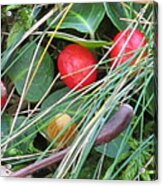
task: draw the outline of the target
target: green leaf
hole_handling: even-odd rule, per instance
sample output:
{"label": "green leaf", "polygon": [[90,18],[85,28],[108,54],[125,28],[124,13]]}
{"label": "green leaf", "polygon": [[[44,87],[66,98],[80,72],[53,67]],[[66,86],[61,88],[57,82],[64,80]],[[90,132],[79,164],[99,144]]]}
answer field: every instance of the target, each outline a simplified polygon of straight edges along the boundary
{"label": "green leaf", "polygon": [[[35,102],[39,101],[46,91],[50,85],[53,79],[54,73],[54,65],[52,60],[49,54],[47,52],[41,64],[38,69],[26,96],[25,99],[30,102]],[[16,89],[20,95],[22,93],[24,85],[27,75],[33,56],[37,45],[36,43],[33,43],[26,53],[21,56],[18,61],[14,64],[10,70],[9,69],[8,75],[13,82],[14,82]],[[32,71],[33,72],[43,51],[43,49],[44,48],[40,47],[36,57]],[[19,52],[19,55],[29,44],[28,42]]]}
{"label": "green leaf", "polygon": [[[33,153],[31,152],[36,152],[36,150],[33,146],[33,143],[35,138],[37,134],[38,133],[34,133],[36,134],[29,137],[29,134],[30,135],[38,129],[36,128],[38,127],[34,126],[32,127],[31,127],[23,133],[16,138],[12,143],[15,144],[23,139],[24,139],[24,142],[20,144],[19,145],[17,148],[18,150],[23,152],[24,153],[29,153],[27,152]],[[21,124],[26,118],[25,116],[19,116],[16,123],[15,127],[19,127]],[[27,139],[28,136],[29,138]]]}
{"label": "green leaf", "polygon": [[31,27],[34,19],[33,14],[33,7],[32,9],[31,5],[26,5],[28,6],[21,7],[23,8],[19,10],[19,16],[21,17],[21,21],[25,28],[28,29]]}
{"label": "green leaf", "polygon": [[65,87],[65,88],[60,89],[51,94],[42,104],[41,107],[41,109],[45,109],[49,107],[53,104],[54,104],[59,100],[70,91],[70,88],[69,87]]}
{"label": "green leaf", "polygon": [[[123,18],[127,18],[131,19],[136,17],[135,13],[133,12],[138,11],[138,13],[141,9],[142,5],[137,3],[129,2],[130,3],[124,2],[126,3],[116,2],[105,2],[104,5],[107,16],[109,17],[112,22],[116,27],[119,31],[126,29],[130,22],[124,21],[120,19]],[[127,9],[126,6],[123,4],[125,4],[129,7]]]}
{"label": "green leaf", "polygon": [[11,124],[12,120],[12,117],[9,115],[5,113],[4,113],[1,118],[1,138],[3,138],[9,134]]}
{"label": "green leaf", "polygon": [[[95,148],[96,151],[102,153],[103,155],[103,153],[107,156],[111,158],[115,158],[117,155],[117,153],[119,149],[121,142],[123,138],[123,136],[121,135],[109,143],[107,145],[106,149],[103,148],[105,148],[105,144],[103,145],[101,145]],[[122,155],[127,153],[129,150],[129,145],[126,144],[123,149],[122,151]]]}
{"label": "green leaf", "polygon": [[[55,38],[57,38],[72,42],[76,43],[82,46],[89,48],[97,48],[110,45],[112,43],[110,42],[109,42],[101,40],[90,40],[82,38],[76,37],[76,36],[61,32],[58,32],[55,34]],[[49,35],[51,35],[50,33]]]}
{"label": "green leaf", "polygon": [[[98,27],[104,17],[105,11],[102,3],[76,3],[78,4],[74,4],[72,8],[66,17],[60,28],[62,29],[69,28],[74,29],[80,32],[85,33],[90,33],[92,36]],[[57,23],[53,25],[53,28],[55,28],[57,24]]]}
{"label": "green leaf", "polygon": [[34,16],[32,14],[32,7],[29,5],[25,6],[19,5],[10,5],[6,7],[6,11],[12,10],[17,12],[17,17],[18,21],[15,22],[10,30],[10,32],[9,36],[7,40],[7,48],[14,45],[21,39],[24,34],[32,25],[34,18]]}
{"label": "green leaf", "polygon": [[[33,127],[28,130],[20,135],[15,139],[8,145],[8,149],[6,149],[5,156],[14,156],[27,153],[30,152],[36,152],[37,149],[34,148],[33,145],[34,138],[36,137],[36,134],[32,136],[28,139],[24,139],[27,137],[33,132],[38,129],[35,127]],[[6,114],[5,113],[2,117],[2,121],[1,134],[2,138],[3,138],[9,134],[11,126],[13,119],[10,115]],[[15,126],[15,128],[19,127],[21,124],[21,123],[27,118],[23,116],[19,116],[17,119]],[[25,141],[18,146],[19,147],[13,147],[12,149],[12,145],[16,144],[17,143],[22,140],[23,138],[24,140]]]}
{"label": "green leaf", "polygon": [[124,30],[128,25],[128,23],[120,20],[120,18],[125,18],[126,16],[126,15],[123,8],[121,3],[117,2],[107,2],[109,3],[104,3],[104,5],[106,12],[107,16],[109,17],[112,22],[116,27],[119,30]]}
{"label": "green leaf", "polygon": [[[70,88],[66,87],[67,88],[63,88],[56,91],[47,97],[47,99],[43,102],[41,106],[41,110],[47,109],[48,108],[54,104],[67,94],[70,90]],[[66,108],[70,103],[77,95],[77,93],[73,94],[75,95],[71,95],[60,104],[58,105],[53,109],[52,110],[52,114],[48,114],[51,115],[53,118],[56,114],[64,112]],[[73,116],[82,102],[81,98],[80,100],[79,100],[71,105],[67,111],[66,109],[66,113],[72,116]]]}
{"label": "green leaf", "polygon": [[18,22],[16,22],[11,29],[10,34],[7,40],[7,48],[9,48],[9,47],[14,45],[21,39],[25,32],[26,31],[23,25]]}
{"label": "green leaf", "polygon": [[[34,150],[35,148],[33,147],[33,143],[35,136],[36,138],[36,134],[27,139],[28,136],[37,130],[37,128],[36,127],[32,127],[30,128],[20,135],[12,142],[11,147],[13,143],[14,144],[15,144],[23,139],[24,139],[24,142],[20,144],[19,145],[16,149],[20,151],[19,152],[21,151],[23,153],[34,152],[33,148]],[[27,117],[21,116],[17,118],[17,121],[15,127],[19,127],[21,124],[26,118]]]}

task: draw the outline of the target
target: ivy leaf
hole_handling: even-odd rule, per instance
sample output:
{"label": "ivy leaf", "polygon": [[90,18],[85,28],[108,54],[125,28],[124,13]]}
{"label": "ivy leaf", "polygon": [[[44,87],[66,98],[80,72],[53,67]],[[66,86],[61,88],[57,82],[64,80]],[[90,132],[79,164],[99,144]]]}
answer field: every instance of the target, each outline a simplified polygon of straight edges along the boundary
{"label": "ivy leaf", "polygon": [[[77,3],[73,5],[73,6],[66,17],[64,21],[60,27],[61,29],[65,29],[69,28],[74,29],[78,31],[83,33],[87,33],[94,34],[102,20],[103,20],[104,16],[105,13],[104,8],[102,3]],[[52,26],[54,28],[55,28],[57,24],[57,23]],[[51,18],[49,21],[50,24],[51,20]]]}
{"label": "ivy leaf", "polygon": [[[38,69],[36,74],[33,80],[26,96],[25,99],[30,102],[35,102],[39,101],[46,91],[50,85],[53,79],[54,73],[54,65],[52,60],[49,54],[47,52],[41,64]],[[12,67],[9,71],[8,74],[8,75],[13,82],[14,82],[16,89],[20,95],[22,93],[24,85],[27,75],[29,69],[37,44],[35,43],[32,44],[23,55],[21,55],[22,51],[31,43],[27,43],[19,52],[19,56],[20,54],[21,56]],[[34,65],[32,69],[32,73],[33,73],[35,68],[38,63],[40,57],[43,51],[43,49],[44,48],[40,47],[35,60]]]}
{"label": "ivy leaf", "polygon": [[[105,144],[103,145],[101,145],[95,148],[96,151],[102,153],[103,155],[103,153],[107,156],[111,158],[115,158],[117,155],[117,153],[119,149],[121,142],[123,138],[122,134],[115,139],[109,143],[108,143],[106,148],[104,151]],[[127,153],[129,150],[129,145],[126,144],[124,148],[123,149],[121,154],[123,155]]]}

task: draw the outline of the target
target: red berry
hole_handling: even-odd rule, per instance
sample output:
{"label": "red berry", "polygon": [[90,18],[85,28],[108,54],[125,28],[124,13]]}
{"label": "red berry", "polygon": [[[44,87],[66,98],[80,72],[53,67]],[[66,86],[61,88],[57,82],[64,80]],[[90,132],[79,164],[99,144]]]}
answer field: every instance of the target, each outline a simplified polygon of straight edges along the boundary
{"label": "red berry", "polygon": [[[114,68],[126,62],[133,56],[136,50],[146,45],[147,43],[147,41],[144,35],[141,31],[137,30],[136,30],[133,32],[133,29],[128,29],[130,30],[126,31],[125,30],[120,32],[115,36],[114,41],[115,43],[118,40],[117,44],[115,46],[112,50],[110,54],[111,59],[112,58],[116,58],[119,54],[123,57],[120,57],[118,59],[117,61],[116,59],[111,62],[111,66]],[[133,33],[129,40],[125,48],[121,54],[120,53],[125,44],[127,40],[131,33],[132,31]],[[135,64],[136,60],[135,58],[131,63],[131,64]],[[144,58],[147,54],[145,51],[143,56]],[[122,39],[119,39],[120,38]],[[131,54],[128,54],[129,53]]]}
{"label": "red berry", "polygon": [[7,100],[7,92],[6,88],[1,80],[1,108],[4,107],[5,104]]}
{"label": "red berry", "polygon": [[[95,57],[91,52],[90,50],[82,46],[75,44],[71,44],[66,47],[63,50],[60,54],[58,58],[58,68],[61,75],[65,84],[71,88],[73,88],[79,84],[92,70],[93,66],[94,65],[98,62],[97,61]],[[80,89],[96,81],[97,77],[97,70],[94,70],[89,77],[84,80],[78,88],[79,89]],[[65,75],[65,79],[64,77]]]}

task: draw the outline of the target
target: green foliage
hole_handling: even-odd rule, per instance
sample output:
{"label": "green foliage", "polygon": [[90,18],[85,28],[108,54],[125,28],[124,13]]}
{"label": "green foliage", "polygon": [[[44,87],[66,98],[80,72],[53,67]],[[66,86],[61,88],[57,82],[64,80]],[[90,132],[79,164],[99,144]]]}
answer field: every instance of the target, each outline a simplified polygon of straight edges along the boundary
{"label": "green foliage", "polygon": [[11,11],[11,13],[15,11],[17,16],[16,19],[17,19],[17,23],[21,24],[25,29],[29,29],[31,26],[34,18],[32,12],[32,6],[30,5],[7,5],[5,10],[7,11],[5,12]]}
{"label": "green foliage", "polygon": [[70,88],[68,87],[67,87],[57,90],[53,93],[47,97],[47,98],[42,104],[41,108],[44,109],[48,108],[49,107],[53,104],[54,104],[64,96],[70,91]]}
{"label": "green foliage", "polygon": [[[6,7],[6,14],[9,11],[16,11],[17,15],[16,22],[15,22],[10,30],[10,32],[9,36],[7,40],[7,47],[14,46],[22,37],[27,30],[28,29],[31,27],[34,20],[34,16],[32,14],[32,9],[30,5],[26,6],[18,5],[9,5],[7,6]],[[11,13],[12,15],[12,12]]]}
{"label": "green foliage", "polygon": [[[150,149],[146,149],[144,150],[140,150],[140,151],[137,157],[131,161],[129,163],[125,169],[122,173],[121,175],[121,179],[126,180],[132,180],[139,179],[148,180],[146,181],[152,180],[152,179],[148,171],[148,168],[146,168],[146,164],[152,157],[152,155]],[[133,152],[138,148],[139,144],[140,143],[136,140],[131,138],[130,139],[129,143],[131,148]]]}
{"label": "green foliage", "polygon": [[109,42],[101,40],[94,40],[90,39],[92,40],[88,39],[90,40],[86,39],[77,37],[76,36],[61,32],[57,32],[59,33],[56,33],[55,38],[63,39],[64,40],[76,43],[82,46],[90,48],[99,48],[101,47],[110,45],[113,42]]}
{"label": "green foliage", "polygon": [[[82,103],[83,102],[82,99],[81,99],[76,102],[72,104],[71,105],[71,101],[73,101],[73,99],[79,94],[75,93],[74,95],[71,95],[61,103],[54,108],[50,114],[52,117],[53,119],[56,114],[65,112],[73,117],[75,113]],[[70,88],[67,87],[57,90],[53,93],[48,96],[43,102],[41,106],[41,110],[43,110],[47,109],[65,96],[66,96],[66,95],[70,90]],[[65,108],[68,107],[67,109]]]}
{"label": "green foliage", "polygon": [[[17,138],[12,142],[11,146],[12,148],[12,144],[15,144],[20,141],[24,139],[23,143],[18,146],[17,149],[21,150],[22,152],[22,154],[27,153],[39,152],[38,151],[35,147],[34,149],[33,143],[36,136],[36,134],[32,136],[29,135],[31,134],[37,130],[37,129],[38,128],[34,127],[32,128],[31,128],[27,131],[25,132]],[[17,120],[15,128],[18,128],[26,118],[23,116],[19,116]]]}
{"label": "green foliage", "polygon": [[[35,102],[39,101],[46,91],[53,79],[54,73],[54,65],[52,60],[49,54],[47,52],[33,80],[31,85],[25,98],[26,100],[31,102]],[[24,53],[12,67],[9,71],[8,74],[8,75],[12,81],[13,81],[18,92],[20,94],[22,93],[24,85],[33,57],[35,51],[37,47],[37,43],[33,43],[31,47]],[[40,47],[37,54],[34,64],[33,68],[32,69],[32,74],[38,63],[40,57],[43,51],[43,47]],[[19,52],[18,55],[22,53],[21,52],[31,43],[27,43]]]}
{"label": "green foliage", "polygon": [[12,117],[8,114],[4,113],[1,118],[1,138],[3,138],[8,134],[9,134],[11,122],[12,122]]}
{"label": "green foliage", "polygon": [[[111,158],[115,158],[117,155],[119,148],[120,145],[122,141],[123,137],[123,135],[121,135],[119,136],[111,142],[106,145],[108,146],[104,145],[101,145],[95,148],[97,152],[99,152],[106,155],[107,156]],[[121,154],[122,157],[123,155],[128,153],[129,151],[129,145],[127,144],[125,144],[125,146],[122,151]]]}
{"label": "green foliage", "polygon": [[22,6],[22,5],[15,4],[13,5],[7,5],[6,7],[6,11],[9,11],[16,10],[20,8],[21,10]]}
{"label": "green foliage", "polygon": [[[27,162],[35,161],[39,161],[43,158],[48,157],[51,153],[50,149],[54,148],[58,137],[66,131],[59,132],[57,136],[50,144],[46,137],[43,130],[57,114],[63,112],[69,114],[78,126],[78,132],[72,143],[71,150],[63,160],[50,169],[50,178],[53,174],[57,178],[113,179],[136,180],[153,180],[157,177],[155,152],[157,140],[154,130],[157,124],[153,116],[156,112],[155,87],[153,67],[153,59],[154,55],[153,46],[153,41],[155,25],[153,25],[153,11],[151,11],[152,3],[116,2],[105,2],[103,3],[92,3],[74,4],[68,13],[50,45],[44,59],[37,70],[36,68],[41,55],[49,40],[49,36],[56,27],[63,15],[55,22],[51,28],[47,26],[68,4],[48,5],[11,5],[2,7],[3,11],[2,19],[4,23],[2,37],[3,35],[2,67],[4,80],[9,83],[7,89],[9,94],[12,88],[16,88],[6,109],[2,116],[2,147],[6,147],[5,152],[2,153],[2,160],[4,164],[9,162],[14,166],[12,170],[18,170],[25,166]],[[72,91],[69,87],[58,88],[62,79],[58,80],[44,100],[40,103],[39,107],[35,110],[36,103],[44,96],[46,91],[50,86],[55,75],[58,74],[58,70],[53,68],[56,63],[51,58],[57,59],[58,54],[69,42],[76,43],[89,48],[95,49],[94,52],[97,58],[101,63],[97,64],[99,73],[98,80],[87,88],[79,91]],[[146,35],[148,42],[148,57],[136,66],[128,66],[129,62],[122,65],[115,69],[110,69],[110,64],[111,58],[104,54],[114,45],[111,40],[117,33],[117,29],[120,31],[126,29],[129,25],[134,28],[143,30]],[[133,106],[135,115],[125,132],[109,143],[95,147],[95,142],[98,135],[102,128],[112,115],[113,111],[117,110],[119,106],[124,103],[128,103]],[[33,74],[36,69],[36,74],[25,96],[26,101],[22,104],[18,114],[18,117],[11,135],[9,135],[16,110],[15,106],[19,102],[31,63],[32,63],[37,46],[36,41],[40,43],[42,38],[42,47],[39,47],[29,78],[28,84]],[[15,44],[20,41],[24,33],[53,9],[55,9],[54,15],[41,25],[18,47]],[[14,19],[10,22],[6,22],[5,11],[12,11]],[[146,11],[143,16],[140,22],[135,22],[135,18],[142,12],[142,7]],[[18,160],[4,160],[3,158],[12,158],[27,154],[26,158],[23,156]],[[140,48],[135,54],[135,58],[140,58]],[[38,140],[39,135],[45,142]],[[39,152],[36,156],[34,152]],[[39,144],[41,147],[38,151]],[[147,25],[143,23],[147,21]],[[5,34],[9,32],[9,36]],[[5,76],[8,75],[10,79]]]}
{"label": "green foliage", "polygon": [[119,19],[122,17],[125,18],[126,16],[125,12],[124,11],[123,7],[121,3],[117,3],[113,2],[115,3],[111,2],[113,3],[104,3],[105,10],[108,17],[111,19],[112,23],[116,26],[118,30],[122,30],[126,28],[128,25],[127,23]]}
{"label": "green foliage", "polygon": [[114,2],[108,2],[104,3],[105,10],[107,15],[119,31],[120,29],[120,31],[125,29],[129,26],[130,22],[123,20],[120,19],[122,18],[131,19],[136,18],[137,14],[136,13],[140,11],[142,7],[142,5],[137,3],[129,2],[130,3],[124,2],[120,3]]}
{"label": "green foliage", "polygon": [[[101,158],[101,154],[97,152],[97,151],[93,149],[90,154],[85,163],[79,175],[79,179],[93,179],[91,178],[95,177],[95,170],[98,170],[99,172],[101,162],[103,162],[99,159]],[[102,171],[98,178],[100,178],[101,179],[103,174],[104,174],[106,168],[110,166],[111,162],[110,159],[106,158],[105,157],[102,167]],[[97,162],[100,162],[98,167]]]}
{"label": "green foliage", "polygon": [[150,103],[148,108],[149,108],[150,111],[153,116],[156,114],[156,104],[155,106],[156,100],[156,96],[154,92],[152,91],[155,89],[154,80],[154,76],[151,81],[150,80],[149,84],[147,88],[146,95],[145,97],[147,102],[150,98],[152,94],[153,96],[154,94],[153,98]]}
{"label": "green foliage", "polygon": [[[36,131],[36,127],[34,127],[32,128],[21,135],[10,143],[9,146],[8,150],[6,150],[5,155],[6,156],[13,156],[20,155],[28,153],[38,152],[38,150],[33,146],[34,138],[37,136],[35,135],[31,136],[33,137],[28,138],[28,137],[32,132]],[[2,125],[1,130],[2,138],[6,137],[10,132],[11,125],[13,120],[13,118],[7,114],[4,114],[2,117]],[[15,126],[15,128],[18,128],[25,119],[25,117],[23,116],[19,116],[17,120]],[[15,144],[21,140],[25,140],[20,145],[16,147],[11,147]]]}
{"label": "green foliage", "polygon": [[[83,3],[81,4],[75,3],[72,8],[66,17],[63,23],[60,28],[61,29],[65,29],[69,28],[74,29],[80,32],[85,33],[89,33],[92,35],[94,34],[98,27],[104,17],[104,13],[105,15],[103,4],[99,3]],[[57,24],[56,22],[53,26],[53,28],[55,28]]]}
{"label": "green foliage", "polygon": [[138,168],[138,162],[136,161],[131,161],[131,164],[130,162],[126,169],[122,174],[122,178],[120,179],[125,180],[133,180],[137,174],[139,169]]}
{"label": "green foliage", "polygon": [[14,45],[21,39],[24,34],[26,30],[25,29],[23,25],[22,27],[22,23],[16,22],[11,29],[10,34],[7,40],[7,45],[8,49],[9,47]]}
{"label": "green foliage", "polygon": [[29,29],[32,25],[34,18],[32,14],[32,9],[33,8],[25,7],[19,10],[19,14],[21,19],[20,18],[20,22],[22,22],[24,27],[27,29]]}

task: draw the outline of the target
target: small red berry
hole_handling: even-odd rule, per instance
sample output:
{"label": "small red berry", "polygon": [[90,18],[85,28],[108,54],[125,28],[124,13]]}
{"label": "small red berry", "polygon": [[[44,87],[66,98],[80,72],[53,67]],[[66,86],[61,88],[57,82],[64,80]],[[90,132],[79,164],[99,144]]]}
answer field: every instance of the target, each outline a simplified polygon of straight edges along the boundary
{"label": "small red berry", "polygon": [[3,108],[6,103],[7,99],[7,92],[6,88],[1,80],[1,108]]}
{"label": "small red berry", "polygon": [[94,70],[88,78],[81,83],[82,80],[91,72],[94,67],[92,66],[94,65],[98,62],[97,61],[95,57],[91,52],[90,50],[82,46],[75,44],[71,44],[66,47],[63,50],[60,54],[58,58],[58,68],[60,73],[63,78],[63,80],[68,87],[73,88],[76,86],[80,83],[82,84],[76,89],[80,89],[96,81],[97,77],[97,70]]}
{"label": "small red berry", "polygon": [[[134,56],[135,51],[140,48],[145,46],[147,43],[147,41],[144,35],[140,30],[136,30],[133,32],[133,29],[128,29],[130,30],[126,31],[125,30],[120,32],[115,36],[114,41],[115,43],[118,39],[119,40],[115,46],[112,50],[110,54],[111,59],[112,58],[115,58],[120,54],[121,58],[120,56],[118,59],[117,61],[116,59],[111,62],[111,66],[114,68],[126,62],[133,56]],[[120,53],[125,44],[127,40],[131,33],[132,31],[133,33],[129,40],[126,46],[121,54]],[[131,63],[131,64],[135,64],[136,60],[135,58]],[[144,58],[147,54],[145,51],[143,56]]]}

